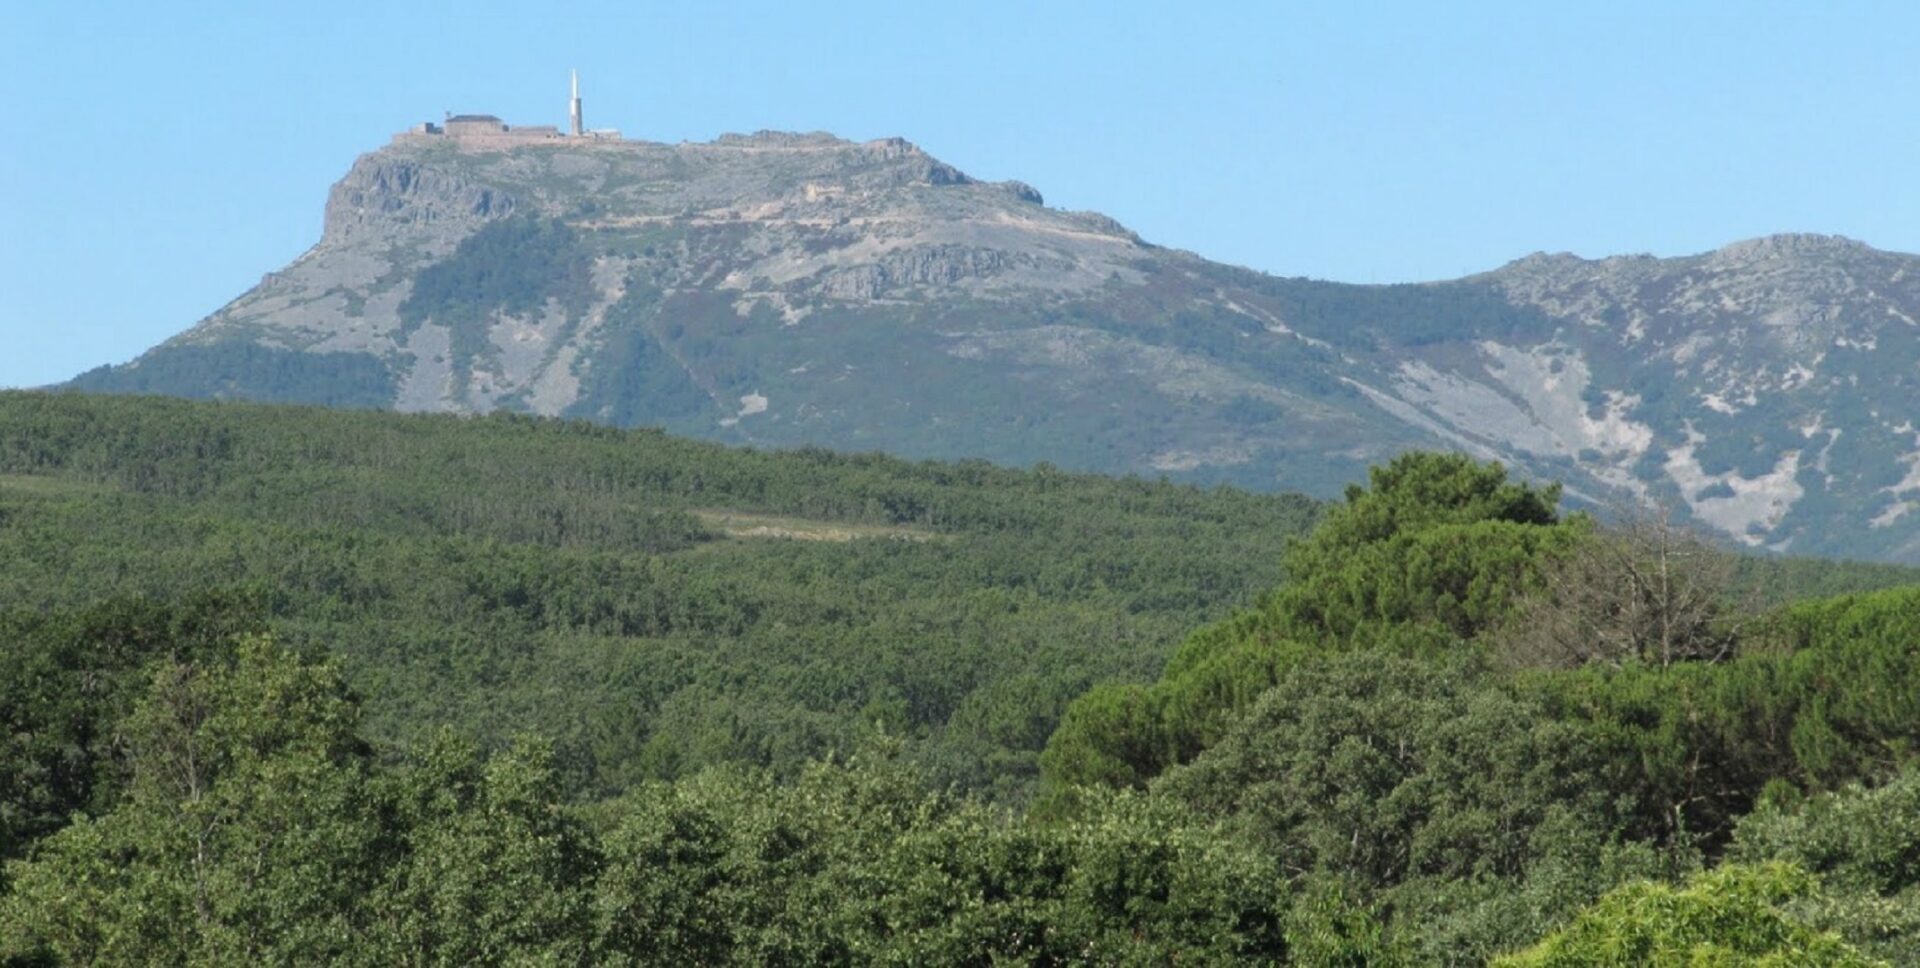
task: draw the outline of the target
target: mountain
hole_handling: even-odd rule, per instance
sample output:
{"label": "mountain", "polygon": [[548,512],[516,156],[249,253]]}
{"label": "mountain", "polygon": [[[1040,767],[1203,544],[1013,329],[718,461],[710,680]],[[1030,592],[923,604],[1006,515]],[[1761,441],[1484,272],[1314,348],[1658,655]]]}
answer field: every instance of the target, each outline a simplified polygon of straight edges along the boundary
{"label": "mountain", "polygon": [[1274,277],[1150,244],[1104,215],[1053,210],[1026,184],[980,182],[898,138],[858,144],[819,134],[761,133],[696,144],[557,138],[537,142],[408,134],[359,159],[330,194],[320,243],[205,320],[130,363],[77,377],[74,388],[458,412],[525,410],[765,446],[816,444],[924,457],[967,457],[1331,494],[1392,454],[1413,448],[1457,448],[1566,482],[1576,501],[1664,504],[1751,547],[1920,563],[1920,430],[1913,421],[1920,364],[1920,259],[1829,236],[1778,235],[1687,258],[1530,256],[1492,272],[1445,282],[1372,287]]}

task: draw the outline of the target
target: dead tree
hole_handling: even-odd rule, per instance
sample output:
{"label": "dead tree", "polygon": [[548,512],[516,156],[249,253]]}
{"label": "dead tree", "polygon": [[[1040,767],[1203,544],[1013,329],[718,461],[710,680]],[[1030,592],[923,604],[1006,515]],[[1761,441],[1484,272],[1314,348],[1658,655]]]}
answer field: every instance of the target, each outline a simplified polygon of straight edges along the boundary
{"label": "dead tree", "polygon": [[1731,655],[1738,641],[1738,610],[1731,608],[1730,595],[1734,564],[1730,554],[1715,547],[1693,531],[1675,523],[1668,512],[1639,510],[1614,516],[1617,523],[1594,532],[1563,557],[1545,567],[1541,591],[1524,601],[1500,635],[1500,652],[1519,665],[1567,667],[1596,662],[1618,665],[1631,661],[1661,666],[1682,662],[1719,661]]}

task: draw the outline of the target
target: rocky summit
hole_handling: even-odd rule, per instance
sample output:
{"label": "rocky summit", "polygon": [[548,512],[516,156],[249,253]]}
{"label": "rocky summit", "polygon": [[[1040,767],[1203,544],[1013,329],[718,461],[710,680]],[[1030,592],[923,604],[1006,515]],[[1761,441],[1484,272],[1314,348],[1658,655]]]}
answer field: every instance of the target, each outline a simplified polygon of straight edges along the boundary
{"label": "rocky summit", "polygon": [[519,145],[404,139],[361,158],[328,196],[324,236],[310,251],[192,328],[128,364],[82,374],[74,388],[453,412],[508,410],[577,417],[765,446],[820,445],[930,457],[965,457],[1333,494],[1371,464],[1410,448],[1452,447],[1564,481],[1576,501],[1664,505],[1751,548],[1920,562],[1920,258],[1827,236],[1781,235],[1684,258],[1530,256],[1486,274],[1441,283],[1365,286],[1273,277],[1148,244],[1105,215],[1053,210],[1026,184],[980,182],[900,139],[855,143],[827,136],[765,133],[679,146],[607,139]]}

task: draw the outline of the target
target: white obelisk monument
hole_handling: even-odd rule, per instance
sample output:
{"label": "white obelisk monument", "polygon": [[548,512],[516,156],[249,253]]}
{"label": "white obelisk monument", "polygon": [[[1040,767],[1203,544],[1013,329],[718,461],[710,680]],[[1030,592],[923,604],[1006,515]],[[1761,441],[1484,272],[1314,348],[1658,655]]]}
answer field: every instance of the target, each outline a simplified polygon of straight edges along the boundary
{"label": "white obelisk monument", "polygon": [[571,77],[572,84],[570,106],[570,132],[572,137],[579,138],[584,136],[582,106],[579,90],[577,70],[573,70]]}

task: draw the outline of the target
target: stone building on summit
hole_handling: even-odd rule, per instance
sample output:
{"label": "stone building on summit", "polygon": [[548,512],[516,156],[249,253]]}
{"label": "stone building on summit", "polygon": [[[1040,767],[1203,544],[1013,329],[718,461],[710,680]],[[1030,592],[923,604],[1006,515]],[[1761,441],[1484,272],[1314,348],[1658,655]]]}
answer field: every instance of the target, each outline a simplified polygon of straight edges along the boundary
{"label": "stone building on summit", "polygon": [[582,140],[621,141],[620,131],[613,129],[584,130],[582,108],[577,75],[574,71],[569,109],[569,131],[564,133],[554,125],[521,126],[508,124],[492,114],[448,114],[441,123],[425,122],[395,136],[396,141],[448,139],[459,143],[490,147],[529,144],[576,142]]}

